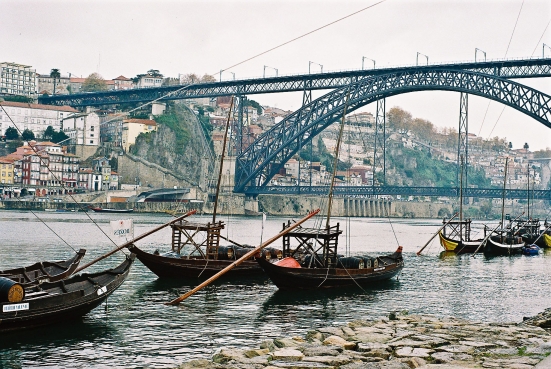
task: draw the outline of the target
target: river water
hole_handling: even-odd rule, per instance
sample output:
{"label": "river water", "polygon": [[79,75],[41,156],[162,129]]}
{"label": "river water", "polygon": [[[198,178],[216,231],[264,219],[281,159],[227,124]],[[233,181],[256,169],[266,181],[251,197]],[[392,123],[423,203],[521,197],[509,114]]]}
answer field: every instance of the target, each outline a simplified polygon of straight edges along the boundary
{"label": "river water", "polygon": [[[441,225],[441,220],[416,220],[361,218],[333,218],[346,230],[340,242],[340,253],[377,255],[394,252],[399,242],[404,248],[405,267],[399,278],[367,290],[353,289],[341,291],[281,292],[266,278],[224,280],[205,288],[176,307],[162,304],[197,285],[196,280],[160,280],[138,261],[134,264],[128,279],[107,301],[80,320],[59,325],[0,335],[0,368],[70,367],[75,368],[171,368],[194,358],[208,358],[222,347],[256,347],[263,339],[304,334],[313,328],[342,324],[351,320],[379,317],[395,310],[459,317],[475,320],[503,322],[518,322],[551,306],[551,270],[548,266],[551,254],[528,257],[443,256],[435,239],[426,250],[425,256],[417,257],[415,253]],[[86,213],[40,213],[1,211],[0,216],[0,269],[26,265],[43,260],[61,260],[72,256],[71,247],[88,249],[84,263],[114,247],[101,230],[109,234],[109,221],[120,219],[122,215]],[[223,234],[240,243],[259,245],[262,227],[260,217],[220,217],[228,225]],[[149,214],[124,214],[122,218],[133,218],[136,236],[172,219],[169,215]],[[168,250],[171,236],[168,229],[138,242],[139,246],[147,250]],[[277,233],[287,219],[268,217],[262,237],[266,240]],[[116,265],[124,259],[121,253],[90,268],[100,270]],[[195,220],[208,221],[208,217],[194,216]],[[483,228],[480,223],[473,226],[476,232]]]}

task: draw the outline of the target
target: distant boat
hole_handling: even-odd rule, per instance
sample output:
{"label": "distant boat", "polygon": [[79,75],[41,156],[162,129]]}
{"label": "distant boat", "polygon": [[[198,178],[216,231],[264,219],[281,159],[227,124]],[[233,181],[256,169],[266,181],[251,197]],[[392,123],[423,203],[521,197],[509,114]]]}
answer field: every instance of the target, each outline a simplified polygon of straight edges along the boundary
{"label": "distant boat", "polygon": [[125,261],[115,268],[96,273],[84,273],[56,282],[47,282],[27,287],[23,287],[8,279],[0,278],[0,285],[5,289],[13,289],[16,293],[4,293],[0,289],[0,304],[2,308],[0,312],[0,332],[10,331],[41,326],[54,323],[64,323],[70,319],[80,318],[99,305],[125,281],[135,257],[132,253]]}
{"label": "distant boat", "polygon": [[95,212],[112,213],[129,213],[134,211],[134,209],[115,209],[96,207],[88,207]]}

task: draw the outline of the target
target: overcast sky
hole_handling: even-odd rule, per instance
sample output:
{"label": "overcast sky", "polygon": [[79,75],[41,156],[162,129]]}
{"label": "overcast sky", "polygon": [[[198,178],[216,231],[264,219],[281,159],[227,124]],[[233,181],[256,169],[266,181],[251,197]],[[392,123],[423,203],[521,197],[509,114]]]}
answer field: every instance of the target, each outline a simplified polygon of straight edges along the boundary
{"label": "overcast sky", "polygon": [[[48,74],[52,68],[59,68],[62,75],[85,76],[98,71],[106,80],[122,75],[131,78],[150,69],[157,69],[166,76],[191,73],[219,75],[219,71],[377,2],[373,1],[157,1],[50,1],[2,0],[0,4],[0,60],[30,65],[39,73]],[[298,40],[231,69],[237,79],[262,76],[265,64],[267,74],[275,74],[274,67],[282,74],[307,73],[310,60],[312,71],[330,71],[362,68],[362,57],[376,60],[376,67],[415,64],[417,52],[427,55],[430,63],[474,60],[476,47],[485,51],[488,59],[542,57],[542,43],[551,45],[551,10],[551,0],[449,1],[388,0]],[[506,137],[518,149],[527,141],[533,150],[551,147],[551,129],[512,109],[494,102],[471,95],[469,102],[469,131],[485,138],[492,136]],[[427,119],[439,127],[457,127],[459,120],[459,92],[416,92],[387,99],[387,107],[400,106],[415,117]],[[302,96],[296,93],[250,96],[262,104],[295,110],[300,107]],[[547,94],[551,94],[551,78],[518,80]],[[360,110],[375,112],[375,105],[368,105]],[[222,74],[223,79],[230,79],[234,76],[228,70]],[[365,60],[365,67],[372,67],[373,61]],[[546,47],[546,57],[551,57],[551,49]]]}

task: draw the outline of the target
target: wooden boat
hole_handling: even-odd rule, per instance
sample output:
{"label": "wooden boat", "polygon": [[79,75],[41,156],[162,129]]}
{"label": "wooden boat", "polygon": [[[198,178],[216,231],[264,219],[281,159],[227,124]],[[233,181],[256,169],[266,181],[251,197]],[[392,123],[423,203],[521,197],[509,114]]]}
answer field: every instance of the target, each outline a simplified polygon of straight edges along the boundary
{"label": "wooden boat", "polygon": [[[144,265],[159,277],[166,278],[180,277],[185,278],[211,277],[232,263],[250,248],[235,245],[231,246],[220,246],[220,232],[224,227],[224,223],[220,221],[215,223],[200,223],[183,220],[170,225],[172,229],[172,248],[170,252],[162,254],[157,250],[153,253],[146,252],[133,244],[128,247]],[[263,273],[262,268],[253,260],[248,260],[231,270],[227,275],[232,276],[249,276]],[[271,252],[264,253],[269,258],[273,257]]]}
{"label": "wooden boat", "polygon": [[[471,240],[471,219],[464,219],[466,220],[448,222],[444,228],[440,230],[439,235],[440,243],[446,252],[453,252],[457,254],[464,253],[474,253],[484,240],[484,238]],[[446,223],[445,219],[442,223]],[[485,237],[486,235],[486,229],[485,231]]]}
{"label": "wooden boat", "polygon": [[510,229],[503,230],[497,230],[495,235],[491,235],[484,246],[484,254],[489,255],[508,255],[521,254],[523,248],[525,244],[521,237],[513,235]]}
{"label": "wooden boat", "polygon": [[[402,247],[398,247],[395,253],[374,258],[360,257],[343,258],[337,254],[338,238],[342,232],[338,225],[324,229],[310,228],[299,228],[283,236],[283,259],[272,262],[261,256],[255,259],[277,287],[281,289],[308,289],[374,285],[381,281],[390,279],[397,275],[403,268]],[[291,238],[295,238],[299,243],[298,247],[291,249]],[[360,261],[354,264],[354,259]]]}
{"label": "wooden boat", "polygon": [[69,276],[75,271],[86,252],[84,249],[80,249],[75,256],[65,261],[49,262],[50,261],[39,262],[29,266],[0,271],[0,277],[8,278],[23,285],[33,284],[34,283],[53,282],[67,278]]}
{"label": "wooden boat", "polygon": [[134,209],[115,209],[96,207],[91,207],[89,208],[95,212],[108,213],[129,213],[134,211]]}
{"label": "wooden boat", "polygon": [[73,276],[67,279],[54,282],[48,282],[25,288],[24,298],[18,302],[0,301],[1,308],[0,315],[0,332],[16,330],[63,322],[81,317],[99,305],[121,285],[127,277],[135,256],[131,254],[126,260],[117,267],[98,273],[85,273]]}

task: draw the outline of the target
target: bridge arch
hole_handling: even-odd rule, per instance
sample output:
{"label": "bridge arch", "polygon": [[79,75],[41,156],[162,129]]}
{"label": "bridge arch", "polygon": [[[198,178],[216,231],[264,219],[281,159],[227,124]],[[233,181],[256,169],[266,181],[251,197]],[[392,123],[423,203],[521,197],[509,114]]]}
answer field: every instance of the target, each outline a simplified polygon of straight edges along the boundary
{"label": "bridge arch", "polygon": [[[463,92],[487,98],[502,103],[530,116],[551,129],[551,96],[516,82],[486,74],[461,70],[410,70],[386,74],[352,82],[347,86],[336,89],[304,106],[287,117],[261,136],[237,157],[235,192],[246,192],[247,186],[265,187],[282,166],[299,150],[327,127],[341,118],[345,104],[348,113],[377,100],[396,95],[411,92],[437,90]],[[350,97],[346,103],[348,92]]]}

